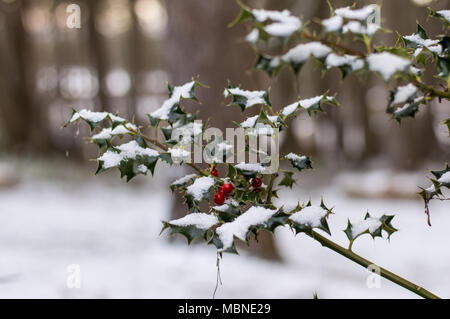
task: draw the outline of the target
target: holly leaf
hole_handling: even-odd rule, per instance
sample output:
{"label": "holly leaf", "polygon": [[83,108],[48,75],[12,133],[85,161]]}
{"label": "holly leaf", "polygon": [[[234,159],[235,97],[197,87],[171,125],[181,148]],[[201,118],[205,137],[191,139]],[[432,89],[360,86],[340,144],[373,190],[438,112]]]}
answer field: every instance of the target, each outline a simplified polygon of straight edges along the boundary
{"label": "holly leaf", "polygon": [[108,112],[95,112],[90,110],[84,109],[77,111],[73,108],[71,117],[68,122],[64,125],[65,127],[71,124],[78,122],[80,119],[85,121],[89,126],[92,132],[100,123],[102,123],[104,120],[109,119],[111,123],[111,127],[113,130],[117,126],[126,122],[126,120],[118,116]]}
{"label": "holly leaf", "polygon": [[195,238],[203,238],[207,241],[208,233],[211,233],[211,228],[214,226],[219,224],[219,219],[213,214],[207,214],[196,211],[187,215],[182,218],[170,221],[169,222],[163,221],[163,227],[161,233],[166,229],[169,229],[169,235],[180,234],[184,236],[187,240],[189,245]]}
{"label": "holly leaf", "polygon": [[261,230],[268,230],[272,232],[278,226],[284,224],[287,218],[283,213],[276,209],[273,210],[262,206],[251,206],[248,210],[237,217],[231,222],[226,222],[215,229],[215,233],[211,242],[216,246],[219,252],[224,252],[237,253],[235,246],[235,238],[248,243],[250,234],[252,233],[256,234]]}
{"label": "holly leaf", "polygon": [[379,218],[375,217],[371,217],[369,213],[367,212],[363,220],[352,224],[350,220],[348,220],[347,228],[344,231],[348,238],[350,242],[350,248],[356,238],[360,237],[361,235],[368,234],[372,236],[372,238],[378,237],[382,237],[382,231],[386,231],[388,240],[392,234],[398,230],[392,226],[391,222],[394,217],[393,215],[383,215]]}
{"label": "holly leaf", "polygon": [[236,217],[240,215],[239,203],[233,200],[227,200],[223,205],[217,206],[212,207],[212,210],[219,216],[220,220],[225,222],[229,222],[233,221]]}
{"label": "holly leaf", "polygon": [[157,126],[160,121],[164,120],[170,123],[173,123],[181,118],[183,118],[186,114],[180,105],[181,100],[186,99],[197,100],[195,93],[195,87],[201,84],[196,80],[188,82],[180,86],[176,86],[168,85],[169,97],[162,105],[162,106],[153,112],[147,115],[149,119],[152,126]]}
{"label": "holly leaf", "polygon": [[191,182],[196,178],[199,177],[198,175],[194,174],[189,174],[182,177],[180,178],[171,183],[169,187],[170,187],[173,192],[176,188],[177,189],[184,187]]}
{"label": "holly leaf", "polygon": [[98,133],[92,136],[91,140],[101,148],[110,144],[112,139],[117,136],[122,137],[125,135],[132,135],[138,130],[137,126],[131,123],[124,123],[120,124],[113,129],[112,127],[104,128]]}
{"label": "holly leaf", "polygon": [[419,105],[425,102],[425,99],[422,95],[421,97],[417,96],[418,91],[417,87],[410,83],[404,86],[400,86],[395,89],[390,91],[389,102],[386,111],[387,113],[392,115],[393,118],[399,122],[404,118],[409,117],[414,118],[416,113],[418,112]]}
{"label": "holly leaf", "polygon": [[235,164],[235,168],[239,174],[243,175],[247,179],[255,177],[258,174],[264,171],[266,168],[262,165],[258,163],[240,163],[236,165]]}
{"label": "holly leaf", "polygon": [[184,194],[186,204],[190,210],[193,207],[197,207],[200,201],[208,199],[211,191],[213,188],[216,182],[214,178],[209,176],[204,176],[198,178],[194,180],[193,184],[187,187],[185,195]]}
{"label": "holly leaf", "polygon": [[333,67],[337,67],[340,71],[343,79],[348,75],[352,73],[357,72],[365,68],[365,61],[360,57],[352,55],[338,55],[334,53],[330,53],[327,57],[325,61],[326,69],[330,69]]}
{"label": "holly leaf", "polygon": [[280,57],[281,61],[282,61],[290,66],[297,75],[299,73],[303,65],[307,62],[310,57],[314,57],[318,61],[322,63],[324,62],[328,54],[332,52],[331,48],[317,41],[312,42],[304,43],[299,44]]}
{"label": "holly leaf", "polygon": [[285,64],[278,56],[273,57],[265,55],[259,54],[256,62],[253,68],[256,69],[264,71],[271,77],[278,74]]}
{"label": "holly leaf", "polygon": [[306,156],[300,156],[293,153],[289,153],[289,154],[284,156],[284,159],[289,160],[292,166],[300,171],[302,171],[304,169],[312,169],[311,162],[310,158]]}
{"label": "holly leaf", "polygon": [[295,179],[293,178],[294,172],[287,171],[283,171],[283,177],[281,181],[280,181],[278,185],[280,186],[284,186],[288,187],[292,189],[293,184],[296,183]]}
{"label": "holly leaf", "polygon": [[313,206],[310,201],[306,206],[302,207],[299,204],[294,210],[289,213],[289,220],[291,223],[291,227],[295,230],[297,234],[303,232],[308,234],[312,234],[312,230],[316,228],[322,230],[331,235],[329,227],[327,221],[328,216],[332,213],[331,209],[327,208],[322,199],[320,206]]}
{"label": "holly leaf", "polygon": [[244,90],[231,84],[224,90],[224,97],[232,96],[232,101],[229,105],[239,105],[243,111],[252,106],[257,105],[263,105],[271,107],[271,104],[269,99],[269,95],[268,91],[252,91]]}
{"label": "holly leaf", "polygon": [[98,166],[95,174],[98,174],[112,168],[118,168],[121,174],[121,178],[126,176],[127,182],[137,175],[140,174],[146,175],[149,171],[153,174],[159,155],[157,151],[150,149],[140,135],[138,134],[137,138],[127,143],[116,146],[110,146],[98,159]]}

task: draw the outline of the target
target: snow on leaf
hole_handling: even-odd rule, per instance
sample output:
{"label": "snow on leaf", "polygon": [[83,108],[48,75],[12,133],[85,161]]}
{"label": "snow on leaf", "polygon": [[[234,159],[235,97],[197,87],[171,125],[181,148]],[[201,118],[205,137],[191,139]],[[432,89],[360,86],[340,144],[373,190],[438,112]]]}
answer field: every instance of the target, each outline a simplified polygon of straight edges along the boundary
{"label": "snow on leaf", "polygon": [[189,174],[176,180],[170,184],[170,187],[172,191],[177,188],[183,187],[184,186],[190,182],[195,178],[198,176],[195,174]]}
{"label": "snow on leaf", "polygon": [[209,176],[204,176],[194,180],[194,183],[186,188],[185,199],[186,197],[186,202],[189,208],[196,206],[199,202],[208,198],[211,190],[215,184],[215,179]]}
{"label": "snow on leaf", "polygon": [[232,96],[232,100],[231,104],[238,105],[240,106],[242,111],[252,106],[259,104],[265,105],[270,107],[271,105],[269,98],[268,91],[250,91],[241,89],[230,84],[229,87],[224,90],[224,97]]}
{"label": "snow on leaf", "polygon": [[301,20],[297,17],[293,16],[290,11],[286,10],[281,11],[258,9],[254,9],[250,11],[256,22],[263,23],[268,23],[262,28],[266,33],[272,36],[285,38],[289,37],[294,33],[300,30],[302,25]]}
{"label": "snow on leaf", "polygon": [[195,94],[195,87],[197,83],[196,81],[192,81],[179,86],[172,87],[174,86],[169,85],[169,99],[163,102],[162,106],[153,112],[148,115],[152,125],[156,125],[159,121],[164,120],[172,123],[184,114],[180,106],[180,101],[183,99],[196,99]]}
{"label": "snow on leaf", "polygon": [[407,70],[411,63],[411,61],[409,60],[389,52],[384,52],[380,53],[376,53],[370,54],[367,58],[368,65],[370,70],[378,72],[382,76],[385,81],[388,81],[395,73]]}
{"label": "snow on leaf", "polygon": [[306,156],[300,156],[293,153],[290,153],[286,155],[283,157],[287,160],[289,160],[293,167],[297,168],[300,171],[304,169],[311,169],[312,167],[310,158]]}
{"label": "snow on leaf", "polygon": [[126,120],[118,116],[108,112],[95,112],[87,109],[83,109],[79,111],[73,110],[70,120],[66,124],[66,125],[74,123],[81,119],[85,121],[90,127],[92,132],[100,123],[106,119],[108,119],[111,121],[113,129],[120,124],[125,123]]}
{"label": "snow on leaf", "polygon": [[127,143],[114,147],[110,147],[103,155],[98,158],[98,166],[96,174],[112,168],[118,168],[121,173],[121,177],[126,176],[128,181],[138,174],[146,174],[149,169],[153,175],[154,168],[159,157],[159,153],[152,149],[148,148],[144,141],[138,135],[138,138]]}
{"label": "snow on leaf", "polygon": [[450,10],[441,10],[435,11],[434,9],[430,8],[429,7],[430,12],[429,16],[438,18],[439,19],[447,26],[447,29],[450,25]]}
{"label": "snow on leaf", "polygon": [[328,54],[333,51],[329,47],[317,41],[312,42],[304,43],[298,45],[291,49],[285,54],[281,56],[281,60],[287,63],[289,63],[295,72],[298,73],[303,65],[308,59],[312,56],[320,60],[325,59]]}
{"label": "snow on leaf", "polygon": [[252,228],[273,230],[276,225],[271,225],[270,220],[273,217],[278,213],[278,210],[273,210],[259,206],[253,206],[247,210],[247,211],[240,215],[231,222],[225,223],[215,229],[216,236],[214,236],[213,242],[217,247],[219,252],[235,252],[234,243],[234,239],[235,237],[243,241],[247,242],[249,233]]}
{"label": "snow on leaf", "polygon": [[284,66],[284,63],[279,56],[273,56],[275,57],[259,54],[257,60],[256,64],[254,66],[255,69],[259,69],[264,71],[270,76],[276,75],[280,69]]}
{"label": "snow on leaf", "polygon": [[327,221],[327,217],[332,213],[330,208],[329,210],[322,201],[320,206],[314,206],[310,203],[306,206],[302,208],[299,204],[295,210],[289,217],[293,227],[297,233],[304,232],[310,235],[314,228],[320,229],[330,234],[329,227]]}
{"label": "snow on leaf", "polygon": [[345,55],[341,56],[334,53],[330,53],[327,57],[325,61],[325,66],[329,69],[333,67],[338,67],[341,71],[343,78],[350,73],[358,71],[364,68],[365,65],[364,60],[357,56],[349,55]]}
{"label": "snow on leaf", "polygon": [[440,55],[443,50],[441,43],[440,45],[440,40],[435,40],[429,39],[424,29],[417,23],[417,29],[416,33],[406,36],[401,37],[405,44],[405,48],[415,48],[414,55],[417,58],[425,49],[435,54]]}
{"label": "snow on leaf", "polygon": [[107,144],[113,137],[118,136],[122,136],[124,135],[134,133],[131,131],[137,131],[137,126],[131,123],[126,123],[124,124],[120,124],[113,129],[112,127],[104,128],[98,133],[92,136],[91,139],[100,146],[103,146]]}
{"label": "snow on leaf", "polygon": [[393,215],[382,215],[380,218],[372,217],[367,212],[365,218],[359,222],[353,223],[349,220],[348,221],[347,227],[344,231],[350,241],[351,245],[355,239],[364,234],[370,234],[373,238],[378,237],[382,237],[382,231],[386,231],[388,240],[392,234],[397,230],[392,226],[391,222],[394,217]]}
{"label": "snow on leaf", "polygon": [[336,32],[340,31],[343,25],[343,20],[342,16],[335,15],[327,19],[322,20],[321,23],[324,28],[324,31],[327,32]]}
{"label": "snow on leaf", "polygon": [[334,97],[324,94],[322,95],[313,97],[305,99],[300,100],[286,106],[282,109],[281,114],[285,117],[292,115],[296,116],[295,115],[299,108],[302,108],[308,111],[309,116],[313,112],[323,111],[321,107],[322,103],[328,103],[338,105],[338,104]]}
{"label": "snow on leaf", "polygon": [[377,6],[376,4],[371,4],[366,6],[359,9],[353,9],[349,6],[341,8],[335,9],[334,13],[337,15],[349,20],[356,20],[363,21],[368,19],[371,15],[375,13]]}
{"label": "snow on leaf", "polygon": [[241,174],[248,178],[250,177],[254,177],[259,173],[263,172],[265,169],[265,167],[258,163],[240,163],[236,165],[235,164],[235,169]]}
{"label": "snow on leaf", "polygon": [[431,227],[430,216],[428,206],[429,201],[436,197],[442,196],[442,188],[444,187],[450,189],[450,168],[447,164],[443,170],[439,171],[430,171],[435,178],[430,178],[432,185],[425,189],[421,187],[422,191],[419,194],[424,201],[425,207],[425,212],[428,217],[428,223]]}
{"label": "snow on leaf", "polygon": [[194,238],[200,238],[207,239],[208,230],[215,225],[219,223],[218,218],[213,214],[207,214],[199,212],[193,212],[179,219],[174,220],[167,222],[163,221],[163,228],[161,232],[168,228],[170,231],[170,235],[178,233],[186,237],[189,244]]}

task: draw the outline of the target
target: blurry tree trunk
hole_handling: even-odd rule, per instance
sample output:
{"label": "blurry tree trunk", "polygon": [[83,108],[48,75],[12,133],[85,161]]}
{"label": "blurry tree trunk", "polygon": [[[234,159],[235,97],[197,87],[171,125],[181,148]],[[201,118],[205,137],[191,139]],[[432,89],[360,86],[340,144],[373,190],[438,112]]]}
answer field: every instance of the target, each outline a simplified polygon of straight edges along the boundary
{"label": "blurry tree trunk", "polygon": [[2,70],[2,74],[7,75],[1,79],[0,87],[2,99],[0,106],[3,130],[6,143],[6,150],[11,151],[20,151],[25,148],[29,140],[30,129],[33,125],[32,109],[25,79],[25,59],[24,54],[26,56],[24,31],[21,21],[21,11],[19,7],[4,12],[3,7],[0,16],[2,26],[0,32],[0,66]]}
{"label": "blurry tree trunk", "polygon": [[[201,0],[172,0],[166,2],[168,14],[168,33],[164,53],[171,83],[176,84],[184,83],[198,75],[200,82],[207,84],[211,88],[198,90],[198,97],[201,102],[200,109],[201,118],[205,120],[209,118],[211,126],[223,129],[231,125],[232,120],[239,120],[240,111],[227,109],[224,104],[223,91],[227,84],[227,80],[237,84],[241,84],[247,89],[256,89],[254,75],[245,76],[246,72],[251,66],[254,60],[254,54],[248,45],[239,41],[244,33],[242,26],[227,28],[228,24],[237,16],[239,9],[236,3],[232,1],[214,0],[205,1]],[[274,259],[279,257],[271,235],[262,232],[258,238],[259,244],[252,243],[251,247],[261,256]],[[180,200],[174,200],[172,212],[172,217],[176,218],[186,215],[186,208]]]}

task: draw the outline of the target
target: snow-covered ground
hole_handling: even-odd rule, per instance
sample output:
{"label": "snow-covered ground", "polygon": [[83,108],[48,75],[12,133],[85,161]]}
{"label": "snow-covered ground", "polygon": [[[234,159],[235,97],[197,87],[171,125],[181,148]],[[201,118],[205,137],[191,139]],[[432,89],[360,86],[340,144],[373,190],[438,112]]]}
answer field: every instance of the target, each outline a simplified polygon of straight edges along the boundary
{"label": "snow-covered ground", "polygon": [[[160,236],[161,220],[167,218],[172,194],[163,187],[165,183],[161,177],[157,183],[131,184],[107,183],[108,179],[91,177],[84,184],[57,180],[26,179],[14,187],[0,190],[0,298],[24,297],[31,298],[211,298],[216,282],[216,254],[213,246],[195,245],[189,247],[178,241],[171,243],[164,234]],[[393,235],[390,243],[383,239],[365,236],[356,241],[353,249],[363,256],[421,285],[442,297],[450,297],[450,232],[450,213],[446,202],[436,202],[431,205],[433,228],[426,225],[422,202],[414,200],[357,199],[345,197],[335,186],[318,190],[295,189],[299,200],[319,201],[322,194],[327,205],[335,207],[329,222],[335,240],[344,245],[348,242],[342,230],[346,227],[346,217],[355,220],[363,217],[367,208],[372,215],[395,214],[394,225],[401,230]],[[412,293],[383,279],[380,288],[369,289],[366,284],[368,271],[320,245],[304,235],[295,236],[287,228],[276,231],[277,244],[284,258],[285,263],[275,263],[244,255],[238,256],[225,254],[221,264],[222,285],[217,292],[218,298],[311,298],[316,291],[320,298],[405,298],[416,297]],[[66,271],[73,264],[80,268],[81,288],[68,288],[67,279],[75,273]]]}

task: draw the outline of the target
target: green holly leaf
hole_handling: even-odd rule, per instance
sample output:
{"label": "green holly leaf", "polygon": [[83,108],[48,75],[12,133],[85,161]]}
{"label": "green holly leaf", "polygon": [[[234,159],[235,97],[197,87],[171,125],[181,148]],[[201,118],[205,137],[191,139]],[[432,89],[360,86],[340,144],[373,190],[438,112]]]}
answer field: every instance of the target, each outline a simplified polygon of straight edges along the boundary
{"label": "green holly leaf", "polygon": [[211,242],[216,246],[219,252],[224,252],[237,253],[235,246],[235,238],[248,243],[250,234],[253,233],[257,234],[261,230],[266,230],[273,231],[278,226],[284,224],[287,218],[283,213],[276,209],[273,210],[262,206],[251,206],[248,210],[237,217],[231,222],[226,222],[215,229],[215,233]]}
{"label": "green holly leaf", "polygon": [[265,55],[259,54],[256,62],[254,66],[254,69],[256,69],[264,71],[271,77],[278,74],[285,64],[278,56],[273,57]]}
{"label": "green holly leaf", "polygon": [[333,67],[337,67],[340,71],[343,78],[352,73],[357,72],[365,68],[365,61],[360,57],[352,55],[338,55],[334,53],[330,53],[327,57],[325,61],[326,68],[329,69]]}
{"label": "green holly leaf", "polygon": [[310,158],[306,156],[300,156],[293,153],[289,153],[289,154],[284,156],[284,159],[289,160],[292,166],[300,171],[302,171],[304,169],[312,169],[311,162]]}
{"label": "green holly leaf", "polygon": [[118,168],[121,174],[121,178],[126,176],[127,182],[137,175],[140,174],[146,175],[149,171],[153,174],[159,156],[158,152],[148,147],[142,137],[138,134],[137,138],[127,143],[116,146],[110,146],[98,159],[98,166],[95,174],[98,174],[112,168]]}
{"label": "green holly leaf", "polygon": [[310,117],[313,112],[323,112],[322,105],[325,103],[327,103],[338,106],[339,105],[333,96],[328,96],[326,92],[324,94],[310,98],[297,101],[291,104],[284,107],[281,111],[281,115],[283,119],[284,119],[291,115],[296,116],[299,109],[305,109]]}
{"label": "green holly leaf", "polygon": [[78,122],[80,119],[85,121],[89,126],[92,132],[100,123],[102,123],[104,120],[109,119],[111,123],[111,129],[115,129],[117,126],[126,122],[126,120],[118,116],[111,113],[105,112],[96,112],[89,110],[83,109],[79,111],[72,109],[72,114],[69,120],[64,126]]}
{"label": "green holly leaf", "polygon": [[163,221],[163,227],[161,233],[166,229],[169,229],[170,231],[169,235],[180,234],[184,236],[187,240],[189,245],[195,238],[202,238],[206,240],[208,239],[208,235],[212,232],[211,228],[214,226],[219,224],[218,218],[213,214],[207,214],[196,211],[187,215],[182,218],[170,221],[169,222]]}
{"label": "green holly leaf", "polygon": [[239,203],[234,200],[227,200],[223,205],[217,206],[212,207],[212,210],[219,216],[220,220],[225,222],[229,222],[233,221],[236,217],[240,215]]}
{"label": "green holly leaf", "polygon": [[173,192],[176,189],[183,188],[188,184],[194,180],[194,179],[199,177],[198,175],[194,174],[189,174],[182,177],[180,178],[171,183],[169,187],[170,187]]}
{"label": "green holly leaf", "polygon": [[255,177],[257,174],[261,173],[265,170],[264,166],[258,163],[240,163],[236,165],[235,164],[235,168],[239,174],[243,175],[247,179]]}
{"label": "green holly leaf", "polygon": [[125,135],[132,135],[138,130],[137,126],[131,123],[124,123],[120,124],[113,129],[112,127],[104,128],[98,133],[92,136],[91,140],[100,147],[103,147],[108,145],[114,137],[118,136],[121,137]]}
{"label": "green holly leaf", "polygon": [[299,73],[303,65],[308,61],[310,57],[314,57],[318,61],[322,63],[324,62],[328,54],[332,52],[331,48],[317,41],[312,41],[314,42],[302,43],[291,49],[285,54],[280,57],[281,61],[289,65],[297,75]]}
{"label": "green holly leaf", "polygon": [[389,102],[386,111],[387,113],[392,115],[393,118],[399,122],[404,118],[409,117],[414,118],[420,104],[425,103],[425,98],[422,96],[420,97],[417,95],[418,91],[417,87],[410,83],[404,86],[400,86],[395,89],[390,91]]}
{"label": "green holly leaf", "polygon": [[301,20],[297,17],[293,16],[288,10],[279,11],[259,9],[252,9],[246,6],[239,1],[238,2],[241,9],[239,15],[231,24],[231,27],[242,21],[251,21],[252,26],[252,30],[258,30],[258,34],[253,35],[250,33],[247,37],[250,43],[254,43],[260,38],[267,40],[271,37],[275,37],[283,39],[287,42],[292,35],[299,32],[302,26]]}
{"label": "green holly leaf", "polygon": [[180,105],[181,100],[186,99],[197,100],[195,93],[195,87],[201,84],[195,80],[184,84],[180,86],[174,86],[168,85],[169,97],[162,105],[162,106],[153,112],[147,115],[149,119],[152,126],[157,126],[159,122],[163,120],[172,123],[186,116],[186,114]]}
{"label": "green holly leaf", "polygon": [[293,184],[296,183],[295,179],[293,178],[294,172],[287,171],[283,171],[283,177],[281,181],[280,181],[278,185],[280,186],[284,186],[288,187],[292,189]]}
{"label": "green holly leaf", "polygon": [[379,218],[373,217],[367,212],[363,220],[352,224],[350,220],[348,220],[348,224],[346,229],[344,231],[348,238],[350,242],[350,248],[356,238],[357,238],[364,234],[368,234],[372,236],[372,238],[378,237],[382,237],[382,231],[386,231],[388,240],[392,234],[398,230],[392,226],[391,222],[394,217],[393,215],[383,215]]}
{"label": "green holly leaf", "polygon": [[215,185],[216,181],[213,177],[208,176],[204,176],[198,178],[194,180],[193,184],[187,187],[185,195],[184,195],[186,203],[189,209],[193,207],[197,207],[200,201],[208,199],[211,191]]}
{"label": "green holly leaf", "polygon": [[289,213],[289,220],[291,223],[291,227],[295,230],[297,234],[303,232],[311,235],[313,229],[317,228],[322,230],[331,235],[329,227],[327,221],[328,216],[332,213],[331,209],[327,208],[322,199],[321,206],[313,206],[310,201],[306,206],[302,207],[299,204],[294,210]]}
{"label": "green holly leaf", "polygon": [[236,87],[231,84],[224,90],[224,97],[232,96],[232,101],[229,105],[239,105],[243,111],[252,106],[257,105],[263,105],[271,107],[271,104],[269,99],[269,95],[268,91],[252,91],[244,90],[238,87]]}

